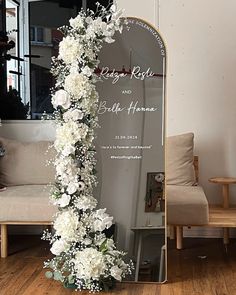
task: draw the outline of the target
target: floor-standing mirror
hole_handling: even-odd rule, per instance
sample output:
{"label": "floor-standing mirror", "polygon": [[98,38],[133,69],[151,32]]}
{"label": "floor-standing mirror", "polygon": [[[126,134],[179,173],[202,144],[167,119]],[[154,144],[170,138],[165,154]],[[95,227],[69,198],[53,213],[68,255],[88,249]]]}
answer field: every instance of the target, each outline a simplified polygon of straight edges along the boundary
{"label": "floor-standing mirror", "polygon": [[165,94],[165,78],[166,50],[162,39],[158,31],[143,20],[134,18],[127,18],[122,33],[115,34],[115,42],[104,46],[99,57],[100,62],[98,73],[102,79],[97,86],[100,98],[99,107],[99,123],[101,127],[97,132],[97,147],[99,187],[97,193],[101,207],[106,207],[109,213],[114,216],[115,226],[115,238],[119,248],[128,252],[128,257],[132,259],[136,268],[129,280],[138,281],[164,282],[166,278],[165,223],[165,173],[164,150]]}

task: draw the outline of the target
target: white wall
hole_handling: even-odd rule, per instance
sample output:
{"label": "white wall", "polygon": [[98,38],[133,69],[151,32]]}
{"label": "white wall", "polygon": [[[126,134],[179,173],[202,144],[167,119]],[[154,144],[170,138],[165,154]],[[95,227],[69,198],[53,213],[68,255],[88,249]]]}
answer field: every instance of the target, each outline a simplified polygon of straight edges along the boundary
{"label": "white wall", "polygon": [[160,29],[168,46],[167,113],[167,131],[170,135],[193,131],[195,135],[195,154],[200,155],[200,182],[203,186],[210,203],[220,202],[221,198],[220,186],[208,183],[208,178],[215,176],[236,176],[236,134],[235,130],[236,122],[236,44],[235,32],[236,22],[235,16],[236,1],[232,0],[225,1],[217,0],[200,1],[188,0],[160,0]]}
{"label": "white wall", "polygon": [[157,27],[158,27],[159,21],[159,0],[145,0],[147,1],[141,0],[117,0],[118,7],[119,7],[125,10],[124,12],[124,16],[129,16],[138,17],[149,22],[153,25]]}
{"label": "white wall", "polygon": [[[203,186],[210,203],[221,202],[221,187],[208,183],[208,178],[215,176],[236,176],[236,135],[235,131],[236,121],[236,42],[235,33],[236,21],[235,17],[236,1],[232,0],[225,1],[219,0],[198,1],[192,0],[155,0],[139,1],[133,0],[129,1],[117,0],[126,10],[126,14],[142,17],[159,27],[161,33],[167,45],[168,59],[167,94],[167,135],[173,135],[191,131],[195,132],[195,154],[200,155],[200,182]],[[205,229],[200,232],[204,235],[217,236],[221,231]],[[231,188],[232,201],[236,203],[236,187]]]}

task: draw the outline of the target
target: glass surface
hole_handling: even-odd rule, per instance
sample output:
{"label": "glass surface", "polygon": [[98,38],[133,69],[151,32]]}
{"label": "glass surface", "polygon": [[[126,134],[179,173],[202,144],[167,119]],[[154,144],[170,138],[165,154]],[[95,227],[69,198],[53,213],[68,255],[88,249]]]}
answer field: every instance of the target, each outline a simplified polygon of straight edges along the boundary
{"label": "glass surface", "polygon": [[15,43],[15,47],[7,52],[9,55],[14,56],[9,60],[7,60],[7,86],[8,90],[13,89],[17,89],[15,90],[19,91],[19,75],[16,73],[19,73],[19,60],[14,59],[14,57],[15,57],[19,57],[19,50],[18,52],[19,44],[19,35],[18,14],[18,4],[13,1],[7,0],[6,3],[6,29],[9,39],[9,41],[14,41]]}
{"label": "glass surface", "polygon": [[50,90],[54,84],[54,80],[50,72],[51,64],[51,58],[58,55],[58,46],[63,37],[61,33],[56,29],[68,23],[70,18],[76,16],[78,8],[72,5],[71,7],[63,7],[67,5],[60,5],[60,1],[35,1],[29,3],[29,14],[30,36],[31,65],[30,70],[31,79],[30,83],[31,87],[31,119],[41,119],[41,117],[44,112],[49,113],[53,113],[53,108],[51,103]]}
{"label": "glass surface", "polygon": [[[128,257],[132,259],[135,264],[140,257],[139,271],[134,273],[128,280],[151,281],[157,282],[165,280],[165,263],[160,262],[165,260],[165,200],[164,177],[165,173],[164,152],[164,104],[166,52],[164,44],[158,32],[152,27],[143,21],[135,18],[128,18],[128,23],[121,34],[116,34],[114,43],[105,45],[99,56],[100,62],[98,74],[102,80],[96,85],[100,98],[98,111],[100,128],[99,127],[96,141],[98,164],[98,177],[99,181],[98,194],[99,201],[102,208],[107,208],[108,212],[113,215],[116,226],[116,240],[118,247],[128,252]],[[142,234],[142,247],[139,258],[138,252],[139,238]]]}
{"label": "glass surface", "polygon": [[[51,58],[58,55],[58,46],[63,37],[61,33],[57,29],[57,28],[68,24],[70,18],[75,17],[82,6],[82,1],[76,1],[48,0],[46,1],[37,1],[29,2],[29,24],[31,28],[31,34],[30,49],[32,57],[31,60],[30,78],[31,92],[31,111],[30,109],[31,116],[28,118],[35,119],[41,119],[41,117],[44,112],[49,113],[53,113],[53,108],[51,103],[50,90],[54,83],[55,82],[50,72],[51,64]],[[95,3],[98,1],[87,1],[87,7],[93,10],[96,8]],[[99,2],[107,7],[109,0],[100,0]]]}

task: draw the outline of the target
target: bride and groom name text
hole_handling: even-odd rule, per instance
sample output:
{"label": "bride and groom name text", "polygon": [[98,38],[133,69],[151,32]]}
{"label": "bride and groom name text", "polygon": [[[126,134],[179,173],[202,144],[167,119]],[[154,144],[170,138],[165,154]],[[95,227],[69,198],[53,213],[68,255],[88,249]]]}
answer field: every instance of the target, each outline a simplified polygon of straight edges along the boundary
{"label": "bride and groom name text", "polygon": [[101,69],[100,76],[106,80],[110,78],[112,78],[112,84],[118,83],[117,82],[121,79],[119,78],[123,78],[129,75],[130,75],[130,79],[144,80],[146,78],[153,77],[155,74],[151,71],[150,67],[145,71],[141,71],[141,67],[139,66],[134,66],[132,70],[129,73],[125,72],[119,72],[114,69],[110,70],[110,68],[108,67],[104,67]]}
{"label": "bride and groom name text", "polygon": [[129,116],[130,115],[140,112],[154,112],[158,110],[158,108],[152,107],[141,107],[138,105],[138,101],[134,102],[135,101],[131,101],[130,105],[125,107],[123,105],[122,107],[120,103],[114,103],[112,106],[108,107],[107,105],[107,101],[101,101],[99,104],[98,110],[98,114],[101,115],[107,112],[115,113],[117,115],[121,112],[127,112]]}

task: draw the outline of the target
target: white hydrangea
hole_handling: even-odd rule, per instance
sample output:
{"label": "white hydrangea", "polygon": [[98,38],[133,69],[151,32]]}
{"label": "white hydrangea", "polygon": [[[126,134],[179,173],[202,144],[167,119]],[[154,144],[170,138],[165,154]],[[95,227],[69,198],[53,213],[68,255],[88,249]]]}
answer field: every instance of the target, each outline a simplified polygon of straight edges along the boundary
{"label": "white hydrangea", "polygon": [[53,95],[52,100],[53,107],[56,108],[59,106],[64,107],[62,108],[67,109],[71,106],[71,102],[70,95],[65,90],[60,89]]}
{"label": "white hydrangea", "polygon": [[79,226],[78,216],[71,210],[66,210],[68,211],[64,211],[58,214],[54,222],[54,226],[55,232],[56,235],[61,237],[63,240],[67,242],[76,241],[78,237],[77,234],[78,224]]}
{"label": "white hydrangea", "polygon": [[71,18],[69,21],[70,24],[72,28],[77,29],[83,28],[84,26],[84,18],[80,15],[76,16],[75,18]]}
{"label": "white hydrangea", "polygon": [[83,97],[89,97],[93,88],[93,87],[89,81],[88,77],[80,73],[71,72],[65,79],[65,82],[64,87],[66,91],[72,95],[74,99],[78,100]]}
{"label": "white hydrangea", "polygon": [[116,280],[120,281],[122,280],[122,276],[123,270],[121,269],[116,265],[115,265],[111,267],[110,272],[111,276],[115,278]]}
{"label": "white hydrangea", "polygon": [[70,121],[63,124],[57,128],[56,133],[56,139],[54,143],[54,146],[59,153],[65,146],[69,145],[74,145],[79,141],[80,141],[85,138],[87,134],[89,129],[87,125],[82,123],[78,123],[73,121]]}
{"label": "white hydrangea", "polygon": [[59,45],[59,58],[60,58],[67,64],[71,64],[77,62],[77,61],[81,56],[83,53],[83,45],[79,43],[78,39],[73,38],[75,37],[68,36],[63,38]]}
{"label": "white hydrangea", "polygon": [[77,252],[74,259],[71,261],[74,263],[74,267],[76,275],[76,276],[82,280],[96,280],[100,278],[101,276],[105,274],[106,266],[104,259],[103,254],[97,250],[93,248],[87,248],[85,249]]}
{"label": "white hydrangea", "polygon": [[69,183],[67,189],[68,194],[72,195],[77,192],[77,191],[79,187],[79,186],[77,181],[72,182],[74,181],[70,182]]}
{"label": "white hydrangea", "polygon": [[[67,193],[72,194],[77,190],[78,186],[77,182],[78,176],[78,175],[80,172],[80,168],[78,168],[76,164],[71,157],[61,157],[57,159],[55,163],[56,169],[56,173],[63,186],[67,186],[70,185],[69,192]],[[75,188],[75,189],[73,188],[74,186]]]}
{"label": "white hydrangea", "polygon": [[69,174],[70,173],[66,174],[66,173],[58,177],[61,182],[63,186],[68,186],[67,188],[68,194],[72,195],[73,194],[77,191],[78,187],[78,182],[77,178],[78,178],[77,176],[72,174],[73,173]]}
{"label": "white hydrangea", "polygon": [[106,212],[106,208],[102,209],[99,209],[94,212],[92,216],[94,220],[93,227],[94,231],[102,231],[111,227],[113,219],[113,217],[110,217]]}
{"label": "white hydrangea", "polygon": [[75,203],[76,207],[80,209],[80,210],[84,210],[84,211],[89,209],[91,210],[95,208],[97,204],[97,200],[94,197],[90,196],[83,195],[81,196],[77,199]]}
{"label": "white hydrangea", "polygon": [[55,255],[59,255],[63,252],[65,252],[69,250],[70,246],[65,240],[61,239],[55,241],[50,249],[51,253]]}

